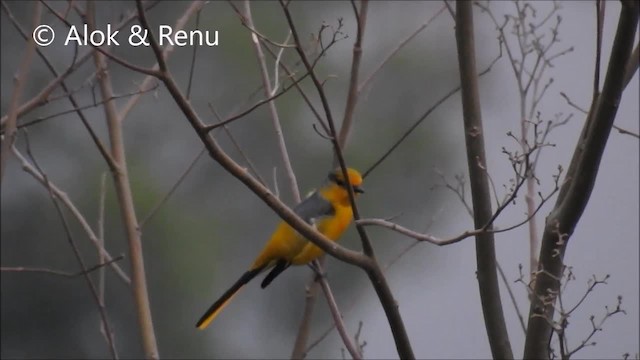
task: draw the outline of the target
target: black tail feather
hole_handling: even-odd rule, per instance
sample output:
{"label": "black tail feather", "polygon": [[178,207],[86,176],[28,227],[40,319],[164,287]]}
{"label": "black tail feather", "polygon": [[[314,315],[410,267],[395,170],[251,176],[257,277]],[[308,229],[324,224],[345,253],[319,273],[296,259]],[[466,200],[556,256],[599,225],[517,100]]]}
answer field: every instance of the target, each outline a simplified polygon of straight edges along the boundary
{"label": "black tail feather", "polygon": [[261,284],[261,288],[265,288],[281,273],[288,268],[291,264],[285,260],[278,260],[275,266],[268,274],[263,280]]}
{"label": "black tail feather", "polygon": [[259,268],[253,269],[246,272],[211,306],[199,320],[196,325],[197,328],[204,329],[213,319],[217,314],[231,299],[241,288],[259,274],[265,268],[264,266]]}

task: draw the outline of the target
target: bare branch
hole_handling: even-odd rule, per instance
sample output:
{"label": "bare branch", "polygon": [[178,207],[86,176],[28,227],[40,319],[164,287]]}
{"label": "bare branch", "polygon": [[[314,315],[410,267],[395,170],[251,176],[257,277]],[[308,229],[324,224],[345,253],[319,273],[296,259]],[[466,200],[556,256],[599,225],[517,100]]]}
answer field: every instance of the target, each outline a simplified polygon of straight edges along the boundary
{"label": "bare branch", "polygon": [[[275,101],[269,101],[268,105],[280,152],[280,156],[288,179],[291,193],[296,204],[301,201],[297,180],[293,169],[287,149],[280,121],[278,112],[275,105]],[[252,33],[252,42],[254,46],[260,67],[265,95],[267,97],[271,96],[272,92],[271,83],[263,50],[256,34]],[[251,29],[255,28],[251,12],[251,7],[249,1],[245,0],[244,5],[245,12],[243,19]]]}
{"label": "bare branch", "polygon": [[[112,98],[99,100],[87,105],[83,105],[66,110],[53,114],[40,117],[36,118],[32,120],[18,125],[19,129],[28,127],[42,122],[48,120],[71,113],[100,106],[104,104],[109,101],[132,96],[137,96],[141,95],[141,92],[147,92],[155,90],[158,86],[158,83],[151,86],[153,87],[143,90],[139,90],[132,93],[129,93],[117,95],[114,94]],[[72,93],[69,93],[64,95],[67,97]]]}
{"label": "bare branch", "polygon": [[[255,176],[262,185],[267,186],[265,181],[262,177],[253,163],[249,158],[231,132],[227,125],[223,125],[222,128],[240,155],[243,159],[245,163]],[[211,103],[209,103],[209,108],[213,113],[219,122],[223,121],[222,120],[218,113]],[[274,180],[274,192],[278,194],[278,189]],[[276,169],[274,166],[274,178],[276,175]]]}
{"label": "bare branch", "polygon": [[[4,125],[5,131],[4,135],[2,139],[0,159],[0,183],[4,177],[7,163],[11,154],[11,148],[14,144],[17,133],[17,121],[19,109],[19,104],[22,94],[23,89],[26,83],[29,68],[32,60],[35,47],[35,41],[31,37],[26,44],[23,56],[18,70],[14,78],[14,84],[10,101],[9,102],[9,109],[7,119]],[[36,3],[32,21],[32,29],[39,25],[42,13],[42,8],[40,3]]]}
{"label": "bare branch", "polygon": [[[353,116],[358,99],[359,92],[357,88],[362,50],[362,40],[364,35],[368,5],[368,0],[361,0],[360,5],[360,11],[358,11],[354,0],[351,3],[357,26],[357,32],[356,39],[353,46],[353,53],[350,74],[350,79],[344,115],[341,127],[338,135],[336,151],[334,159],[334,164],[339,156],[337,152],[346,147],[354,117]],[[306,340],[310,325],[311,314],[315,303],[312,299],[307,298],[305,302],[305,316],[300,325],[294,348],[292,352],[292,357],[299,357],[304,353],[307,346]],[[361,356],[350,342],[340,318],[336,318],[337,309],[333,312],[336,325],[339,329],[346,347],[354,358]],[[318,114],[316,114],[320,124],[323,126],[326,133],[331,133],[329,140],[335,139],[336,135],[334,130],[327,129]],[[309,286],[313,289],[317,287],[318,278],[314,278]],[[316,262],[320,268],[324,262],[324,255]],[[328,302],[331,303],[330,293],[325,292]],[[323,288],[328,288],[328,284],[321,284]],[[315,295],[316,291],[312,291],[309,295]],[[318,92],[322,92],[322,88],[318,88]],[[313,129],[320,133],[314,125]],[[311,108],[314,112],[316,111],[312,106]],[[330,113],[326,115],[330,118]]]}
{"label": "bare branch", "polygon": [[[574,103],[563,91],[559,94],[566,100],[569,105],[576,109],[584,114],[588,114],[588,112]],[[618,131],[621,134],[631,135],[632,136],[640,139],[640,135],[634,132],[621,128],[618,126],[614,124],[612,127]],[[637,46],[634,51],[638,51],[638,47]],[[626,75],[629,72],[625,72]],[[632,57],[634,56],[636,55],[632,55]]]}
{"label": "bare branch", "polygon": [[[78,63],[74,61],[66,70],[47,85],[35,96],[28,101],[24,103],[17,109],[16,120],[36,108],[50,101],[51,101],[50,96],[51,94],[61,82],[77,68]],[[0,120],[3,127],[2,132],[4,135],[4,125],[8,119],[8,115],[4,115]],[[27,125],[21,124],[16,127],[21,128]],[[4,2],[2,2],[3,6]]]}
{"label": "bare branch", "polygon": [[611,126],[621,134],[623,134],[630,135],[636,138],[640,139],[640,134],[624,129],[619,127],[615,125]]}
{"label": "bare branch", "polygon": [[[122,122],[140,99],[141,95],[142,94],[152,87],[152,83],[157,78],[152,74],[148,74],[138,87],[139,94],[141,94],[130,99],[118,113],[118,119]],[[192,1],[183,14],[172,27],[173,31],[176,32],[184,28],[191,17],[196,13],[199,15],[206,2],[198,1]],[[163,59],[167,60],[175,48],[173,44],[168,44],[164,49],[162,53]],[[153,72],[159,70],[159,66],[157,62],[152,68]],[[194,46],[194,55],[191,61],[195,61],[195,52],[198,46]],[[191,87],[191,74],[188,88],[189,90]],[[193,70],[193,63],[190,70]]]}
{"label": "bare branch", "polygon": [[357,91],[360,94],[378,74],[383,67],[408,43],[420,33],[424,30],[449,6],[445,0],[445,4],[438,11],[406,38],[399,42],[395,49],[392,50],[376,68],[370,73],[368,77],[359,84]]}
{"label": "bare branch", "polygon": [[[97,227],[100,245],[103,249],[105,245],[104,228],[106,193],[106,173],[102,173],[100,180],[100,192]],[[101,267],[98,276],[98,291],[100,303],[105,306],[104,295],[105,297],[106,272],[104,267]],[[102,253],[99,251],[97,252],[99,263],[105,263],[105,259]],[[105,327],[101,327],[101,331],[105,337],[107,336]]]}
{"label": "bare branch", "polygon": [[206,149],[203,148],[194,158],[188,166],[182,173],[174,184],[170,189],[153,207],[146,216],[143,217],[138,226],[141,231],[144,227],[144,226],[166,202],[184,180],[194,167],[197,162],[205,152]]}
{"label": "bare branch", "polygon": [[[305,102],[308,108],[311,110],[318,122],[324,129],[325,133],[329,133],[328,127],[307,95],[304,91],[300,86],[298,82],[294,82],[294,86],[301,96]],[[279,62],[280,67],[284,70],[286,74],[289,78],[293,78],[294,74],[283,62]],[[268,46],[264,46],[273,58],[277,60],[277,55]],[[313,124],[316,131],[315,124]]]}
{"label": "bare branch", "polygon": [[101,269],[106,266],[112,263],[123,259],[125,255],[120,255],[110,260],[97,264],[86,269],[78,272],[71,272],[49,269],[50,268],[34,267],[0,267],[0,271],[9,272],[21,272],[30,273],[28,272],[50,274],[60,276],[73,278],[82,275],[88,274],[96,270]]}
{"label": "bare branch", "polygon": [[[137,72],[149,75],[156,75],[157,71],[139,66],[138,66],[127,61],[110,53],[106,50],[99,46],[95,46],[90,41],[89,45],[93,47],[94,49],[107,57],[120,65],[136,72]],[[50,12],[54,15],[65,25],[69,28],[73,25],[61,14],[55,11],[47,2],[43,1],[41,3],[45,5]],[[78,30],[79,37],[84,37],[84,33]]]}
{"label": "bare branch", "polygon": [[[1,1],[2,7],[13,25],[18,31],[23,39],[29,41],[30,37],[16,20],[12,13],[4,1]],[[114,25],[114,30],[120,30],[136,18],[137,18],[137,13],[134,9],[122,19],[119,23]],[[91,50],[84,55],[79,57],[75,60],[67,71],[72,72],[92,57]],[[18,118],[33,109],[31,107],[39,105],[30,101],[20,106]],[[40,49],[36,48],[39,56],[43,59],[51,71],[56,75],[56,79],[63,79],[67,76],[63,74],[58,75],[49,62],[40,51]],[[52,91],[56,87],[53,85],[57,82],[54,80],[39,94],[31,100],[40,99],[46,99],[45,94],[50,86]],[[146,9],[151,9],[160,2],[158,1],[150,1],[146,7]],[[3,126],[6,121],[6,116],[3,116],[0,122]],[[23,105],[28,107],[23,109]],[[71,6],[67,8],[70,10]],[[73,93],[68,91],[66,92]]]}
{"label": "bare branch", "polygon": [[621,313],[626,314],[626,311],[621,308],[622,300],[622,296],[619,295],[617,298],[617,302],[616,306],[612,311],[605,305],[606,312],[600,321],[596,324],[595,320],[595,316],[591,315],[590,320],[592,327],[590,332],[585,339],[580,342],[582,343],[572,350],[568,352],[567,357],[568,358],[585,347],[588,346],[593,346],[597,345],[595,341],[591,342],[591,340],[597,332],[602,331],[604,323],[610,318],[614,315]]}
{"label": "bare branch", "polygon": [[[310,331],[313,312],[314,309],[318,291],[321,287],[317,278],[319,278],[314,273],[312,279],[305,289],[305,297],[304,312],[300,324],[296,333],[296,337],[290,359],[304,359],[312,348],[312,346],[306,347]],[[336,321],[333,321],[330,330],[336,327]],[[321,259],[314,261],[319,263],[325,259],[323,256]]]}
{"label": "bare branch", "polygon": [[[536,278],[533,300],[529,311],[530,317],[525,343],[524,358],[548,358],[547,345],[553,329],[546,319],[553,319],[554,308],[539,299],[549,292],[556,293],[560,286],[558,278],[563,268],[563,258],[569,239],[589,200],[598,172],[600,163],[617,111],[618,106],[624,87],[625,67],[631,55],[638,21],[638,3],[630,1],[622,3],[620,16],[602,92],[590,108],[590,112],[577,145],[567,173],[567,179],[563,184],[555,206],[547,218],[547,225],[543,234],[539,269],[543,269],[546,273],[539,273]],[[556,301],[553,297],[551,304]]]}
{"label": "bare branch", "polygon": [[[250,113],[259,107],[276,99],[285,93],[294,86],[298,87],[299,83],[311,74],[308,70],[307,72],[295,80],[291,75],[292,81],[291,85],[283,86],[281,91],[269,96],[268,97],[257,102],[252,106],[245,110],[222,121],[216,124],[205,126],[208,132],[209,131],[221,126],[229,124],[231,122],[239,119]],[[335,31],[329,44],[325,46],[323,46],[321,51],[310,65],[311,69],[315,68],[319,61],[329,49],[339,41],[344,39],[346,37],[338,38],[338,35],[341,34],[339,30],[343,24],[340,24],[338,30]],[[320,38],[325,28],[323,27],[320,31]],[[263,89],[263,86],[259,89]]]}
{"label": "bare branch", "polygon": [[[484,138],[478,89],[478,78],[475,60],[475,50],[472,8],[472,2],[456,2],[456,40],[462,89],[462,102],[464,122],[465,140],[467,148],[467,159],[471,189],[475,227],[478,228],[489,222],[492,214],[488,179],[485,172],[476,165],[478,161],[486,167],[486,158],[484,148]],[[494,358],[512,358],[513,354],[506,328],[497,278],[494,239],[493,235],[489,233],[476,235],[476,249],[477,275],[485,324],[492,352]]]}
{"label": "bare branch", "polygon": [[38,164],[31,150],[27,133],[25,130],[26,152],[36,169],[42,176],[50,198],[62,223],[68,243],[72,249],[73,254],[81,269],[79,273],[83,276],[89,288],[91,294],[97,306],[100,316],[102,324],[105,330],[107,343],[109,347],[110,352],[113,359],[118,359],[118,355],[116,350],[111,327],[108,317],[106,313],[106,309],[100,300],[98,293],[89,275],[89,271],[96,268],[88,269],[85,265],[83,259],[73,237],[68,223],[60,205],[57,200],[47,176],[42,168]]}
{"label": "bare branch", "polygon": [[[200,46],[193,46],[190,68],[189,69],[189,74],[187,87],[186,94],[187,99],[191,100],[191,94],[193,79],[195,72],[195,64],[197,56],[197,51]],[[202,8],[197,11],[196,17],[196,21],[195,28],[198,29],[200,25],[200,17]]]}
{"label": "bare branch", "polygon": [[338,307],[327,280],[323,273],[323,268],[318,262],[314,262],[315,266],[317,266],[316,273],[319,278],[318,280],[325,295],[326,299],[337,329],[344,344],[350,354],[354,360],[358,360],[362,359],[362,355],[354,344],[347,332]]}
{"label": "bare branch", "polygon": [[[366,232],[363,227],[356,223],[356,229],[360,237],[365,256],[369,261],[367,262],[368,266],[363,268],[367,274],[376,292],[386,314],[388,319],[398,352],[400,357],[410,359],[415,358],[402,318],[398,310],[397,304],[387,283],[383,273],[375,259],[373,248]],[[315,74],[313,68],[301,46],[301,42],[288,7],[282,0],[279,1],[283,10],[296,45],[296,50],[305,67],[309,73],[312,80],[318,92],[324,110],[331,134],[334,151],[344,177],[348,179],[345,162],[340,145],[336,138],[336,131],[330,107],[326,95],[323,90],[323,86]],[[348,182],[348,191],[350,203],[353,211],[353,216],[356,220],[360,219],[359,211],[356,203],[352,186]]]}
{"label": "bare branch", "polygon": [[496,262],[498,272],[507,290],[517,316],[518,316],[519,321],[524,334],[526,334],[526,327],[524,319],[522,314],[517,303],[517,301],[509,283],[503,270],[499,263],[500,262]]}
{"label": "bare branch", "polygon": [[360,65],[362,54],[362,40],[364,35],[368,8],[368,0],[360,0],[360,11],[357,11],[354,0],[351,3],[354,10],[357,26],[357,30],[356,39],[353,46],[353,53],[350,74],[349,84],[343,120],[337,139],[341,149],[345,149],[350,132],[354,119],[354,114],[358,99],[358,82],[360,70]]}
{"label": "bare branch", "polygon": [[[127,166],[122,127],[122,123],[118,116],[115,102],[109,101],[103,106],[105,114],[111,146],[111,152],[113,159],[118,166],[112,173],[113,179],[129,249],[130,264],[132,273],[132,288],[144,354],[149,359],[158,359],[159,355],[153,323],[147,287],[140,228],[135,209]],[[103,73],[98,77],[102,98],[112,98],[113,90],[105,56],[97,51],[93,53],[96,70]],[[87,25],[92,32],[95,28],[95,14],[94,3],[89,2],[87,6]],[[137,2],[140,21],[147,25],[143,5]]]}
{"label": "bare branch", "polygon": [[[442,104],[451,97],[461,90],[460,84],[447,93],[426,110],[424,114],[417,119],[409,128],[382,156],[363,173],[363,177],[366,177],[390,155],[426,118]],[[501,53],[489,64],[490,65],[477,75],[480,77],[488,73],[492,67],[502,55]]]}
{"label": "bare branch", "polygon": [[[244,184],[259,197],[285,221],[295,229],[303,236],[326,252],[345,262],[367,269],[370,265],[370,260],[358,252],[349,250],[330,240],[298,216],[287,206],[275,197],[268,189],[255,179],[242,167],[229,157],[209,134],[209,128],[203,122],[182,93],[168,69],[157,76],[164,83],[168,91],[207,149],[210,156],[231,174]],[[159,46],[152,35],[150,42],[158,61],[162,65],[163,61],[160,55]],[[144,29],[149,29],[145,16],[140,15]]]}
{"label": "bare branch", "polygon": [[45,181],[45,177],[37,169],[33,167],[21,153],[20,153],[15,146],[12,149],[14,154],[21,164],[22,169],[29,174],[42,185],[50,187],[54,195],[60,200],[76,219],[87,235],[89,239],[110,265],[110,266],[121,279],[129,286],[131,282],[130,279],[117,263],[111,261],[114,259],[100,243],[99,237],[94,233],[91,227],[82,214],[70,199],[68,195],[62,191],[53,183],[49,180]]}

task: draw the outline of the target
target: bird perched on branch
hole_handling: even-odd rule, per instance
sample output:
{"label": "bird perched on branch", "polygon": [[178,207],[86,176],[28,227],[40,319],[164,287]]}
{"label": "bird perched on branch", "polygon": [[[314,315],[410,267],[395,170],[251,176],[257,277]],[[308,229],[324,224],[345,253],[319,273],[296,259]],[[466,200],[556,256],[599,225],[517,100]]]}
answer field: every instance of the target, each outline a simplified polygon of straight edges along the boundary
{"label": "bird perched on branch", "polygon": [[[268,286],[276,277],[290,266],[308,264],[323,254],[323,250],[310,242],[284,221],[281,221],[269,240],[248,270],[208,309],[196,324],[197,329],[205,329],[241,288],[259,274],[271,269],[261,284],[262,289]],[[297,215],[331,240],[336,241],[351,223],[353,218],[353,213],[348,191],[349,184],[353,187],[354,195],[364,192],[361,186],[363,179],[359,172],[351,168],[347,169],[346,180],[340,167],[329,174],[322,186],[314,191],[304,200],[293,209]]]}

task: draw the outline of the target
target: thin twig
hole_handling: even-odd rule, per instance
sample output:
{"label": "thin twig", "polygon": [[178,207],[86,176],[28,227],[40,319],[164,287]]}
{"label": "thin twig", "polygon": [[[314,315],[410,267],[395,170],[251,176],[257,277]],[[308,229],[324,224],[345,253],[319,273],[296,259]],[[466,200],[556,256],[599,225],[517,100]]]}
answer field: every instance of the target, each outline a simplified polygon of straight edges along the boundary
{"label": "thin twig", "polygon": [[[232,133],[227,125],[223,125],[222,128],[227,136],[243,159],[245,163],[255,176],[262,185],[267,186],[267,184],[258,171],[256,167],[242,148]],[[216,110],[211,103],[208,103],[209,108],[215,116],[220,123],[222,120],[219,114]],[[275,183],[276,188],[274,188],[274,193],[280,193]],[[274,177],[276,169],[274,166]]]}
{"label": "thin twig", "polygon": [[[376,261],[372,245],[364,228],[356,223],[356,229],[360,237],[365,256],[368,260],[363,268],[366,272],[377,294],[387,316],[399,356],[403,358],[411,359],[415,358],[402,318],[398,310],[397,304],[382,272]],[[331,133],[334,150],[344,177],[348,178],[345,161],[339,144],[336,138],[336,131],[330,107],[325,93],[322,84],[314,73],[313,68],[302,48],[300,39],[287,4],[279,0],[296,45],[296,50],[305,67],[310,75],[321,101]],[[354,219],[359,219],[360,217],[352,186],[348,182],[349,201],[351,205]]]}
{"label": "thin twig", "polygon": [[640,139],[640,134],[624,129],[619,127],[614,124],[612,127],[617,130],[620,134],[623,134],[630,135],[636,138]]}
{"label": "thin twig", "polygon": [[[100,106],[109,101],[132,96],[138,96],[145,92],[154,91],[158,86],[158,84],[154,84],[152,87],[144,90],[139,90],[131,93],[127,93],[118,95],[113,95],[113,97],[108,99],[104,99],[97,101],[93,102],[90,104],[78,106],[73,108],[49,115],[44,116],[36,118],[32,120],[18,125],[18,129],[29,127],[35,125],[44,121],[48,120],[71,113]],[[69,93],[64,96],[68,97]]]}
{"label": "thin twig", "polygon": [[[99,46],[94,45],[92,41],[88,44],[94,48],[94,49],[115,62],[120,65],[133,71],[153,76],[158,75],[158,71],[133,64],[123,59],[112,54],[108,51]],[[57,17],[63,24],[69,28],[73,25],[61,14],[54,9],[46,2],[42,1],[41,3],[45,5],[51,13]],[[85,34],[81,31],[78,30],[78,34],[80,38],[84,38]]]}
{"label": "thin twig", "polygon": [[[415,241],[406,247],[402,250],[394,257],[389,260],[382,268],[385,273],[393,266],[406,254],[419,244],[420,244],[420,241]],[[310,351],[327,337],[335,327],[335,324],[332,324],[315,340],[309,345],[305,351],[305,354],[310,352]],[[351,299],[351,303],[346,307],[345,307],[343,312],[346,313],[350,312],[355,306],[357,304],[364,293],[360,292],[356,297]],[[435,221],[440,212],[439,210],[430,220],[426,226],[423,232],[425,232],[429,230]]]}
{"label": "thin twig", "polygon": [[[191,61],[189,72],[188,82],[186,94],[187,99],[191,99],[191,92],[194,74],[195,72],[195,64],[197,53],[199,46],[193,46]],[[197,11],[196,18],[195,28],[199,30],[201,11],[202,11],[202,7]]]}
{"label": "thin twig", "polygon": [[[301,200],[296,177],[291,162],[284,137],[277,109],[274,101],[270,101],[268,105],[270,112],[272,122],[276,135],[280,155],[285,171],[286,176],[289,182],[289,187],[295,203],[298,204]],[[265,95],[267,97],[272,96],[271,82],[269,76],[267,64],[262,47],[257,35],[253,32],[251,36],[253,45],[255,49],[261,72]],[[255,29],[251,12],[251,8],[249,0],[245,0],[244,5],[244,20],[250,28]]]}
{"label": "thin twig", "polygon": [[79,272],[71,272],[56,270],[40,267],[0,267],[0,271],[9,272],[23,272],[27,273],[31,272],[36,273],[42,273],[60,276],[73,278],[78,276],[88,274],[96,270],[100,270],[114,262],[124,259],[124,255],[119,255],[108,261],[99,263]]}
{"label": "thin twig", "polygon": [[[447,93],[426,110],[424,114],[420,116],[390,148],[373,164],[363,173],[363,177],[366,177],[390,155],[430,114],[434,111],[447,100],[461,90],[460,84]],[[478,74],[479,78],[489,72],[494,64],[499,60],[502,55],[501,52],[485,69]]]}
{"label": "thin twig", "polygon": [[[302,219],[287,206],[279,200],[264,186],[249,174],[246,169],[238,164],[225,153],[214,138],[209,135],[209,128],[204,123],[183,94],[161,56],[162,52],[153,33],[149,31],[149,38],[150,45],[162,70],[158,75],[159,79],[164,83],[168,91],[208,151],[210,156],[228,172],[244,184],[261,199],[285,221],[300,233],[304,237],[327,253],[347,263],[363,268],[368,268],[371,260],[359,252],[348,249],[332,241]],[[141,11],[140,21],[145,29],[150,30],[150,28],[143,11]],[[142,10],[139,0],[137,4],[138,9]]]}
{"label": "thin twig", "polygon": [[519,321],[524,334],[526,334],[526,327],[522,313],[521,313],[514,294],[503,270],[499,262],[496,262],[496,265],[504,285],[507,289],[510,298],[517,316],[518,316]]}
{"label": "thin twig", "polygon": [[[96,146],[111,169],[115,169],[115,164],[109,153],[104,145],[91,127],[82,111],[78,110],[76,112],[81,120],[81,121],[89,133]],[[41,52],[39,48],[36,48],[36,52],[43,61],[49,70],[55,77],[59,77],[60,74],[51,63],[48,57]],[[79,107],[78,103],[63,80],[60,85],[68,97],[74,109]],[[15,21],[14,25],[24,39],[28,39],[30,38],[22,27]],[[77,57],[77,45],[74,49],[74,57]],[[77,60],[76,63],[80,63]]]}
{"label": "thin twig", "polygon": [[[323,128],[326,133],[330,132],[329,131],[328,127],[313,104],[304,90],[300,87],[299,83],[295,82],[294,87],[296,88],[308,107],[314,115],[318,122]],[[294,73],[281,61],[279,64],[289,78],[294,78]],[[272,57],[277,58],[277,55],[266,45],[265,47]]]}
{"label": "thin twig", "polygon": [[[304,311],[297,331],[291,356],[290,358],[294,360],[297,359],[304,359],[312,348],[306,346],[311,328],[310,326],[315,305],[318,291],[321,287],[318,280],[318,276],[314,273],[311,280],[305,289],[305,296]],[[319,264],[326,258],[322,257],[320,259],[314,260],[314,264]],[[334,329],[337,322],[333,321],[329,330]]]}
{"label": "thin twig", "polygon": [[[0,184],[4,176],[7,163],[11,154],[11,148],[14,144],[17,133],[17,121],[19,108],[19,104],[22,94],[23,89],[26,83],[28,72],[33,56],[35,48],[35,42],[32,37],[26,43],[23,55],[17,72],[14,77],[12,94],[9,103],[9,109],[6,123],[4,124],[5,132],[1,142],[0,165]],[[32,28],[36,28],[39,24],[41,20],[42,10],[42,5],[36,2],[32,20]]]}
{"label": "thin twig", "polygon": [[310,75],[306,72],[305,74],[296,79],[293,80],[291,84],[287,86],[283,86],[282,90],[268,97],[258,101],[253,105],[245,110],[241,112],[215,124],[205,126],[206,131],[211,131],[217,128],[228,124],[244,117],[248,114],[252,112],[263,105],[269,103],[284,94],[290,89]]}
{"label": "thin twig", "polygon": [[592,104],[567,172],[567,180],[563,183],[555,205],[547,218],[540,253],[540,266],[545,272],[537,275],[530,308],[527,335],[525,341],[524,358],[541,358],[548,357],[548,343],[553,331],[553,326],[546,320],[554,318],[555,307],[548,305],[555,303],[555,297],[546,302],[540,299],[548,294],[556,294],[560,288],[559,278],[564,268],[564,257],[570,237],[583,213],[593,191],[602,158],[624,89],[625,67],[632,53],[638,22],[638,2],[621,2],[620,14],[602,91]]}
{"label": "thin twig", "polygon": [[[7,15],[12,24],[20,34],[23,39],[27,41],[31,39],[30,33],[28,34],[17,21],[4,1],[1,1],[2,9]],[[134,10],[127,15],[119,23],[114,25],[114,30],[119,30],[136,18],[137,14]],[[76,64],[72,69],[67,69],[72,72],[92,57],[90,51],[78,58],[71,64]],[[35,48],[38,54],[44,61],[51,71],[52,68],[47,58],[44,57],[39,48]],[[52,71],[57,79],[61,79],[65,77],[63,73],[59,75],[56,71]],[[160,2],[158,1],[150,2],[151,3],[147,7],[148,10]],[[37,99],[46,94],[45,89],[43,91],[31,100]],[[20,107],[18,117],[24,115],[22,106]],[[6,115],[0,121],[4,125],[6,121]],[[22,105],[36,105],[30,101]],[[24,109],[25,113],[33,109],[29,107]],[[54,85],[53,81],[50,85]],[[52,86],[52,90],[56,87]]]}
{"label": "thin twig", "polygon": [[[104,229],[106,193],[106,184],[107,174],[103,173],[100,178],[100,190],[98,214],[97,226],[100,246],[104,248],[105,244]],[[98,273],[98,292],[100,304],[105,307],[105,297],[106,275],[105,267],[101,267]],[[105,263],[104,255],[99,251],[97,251],[99,264]],[[107,337],[107,330],[102,325],[100,329],[103,336]]]}
{"label": "thin twig", "polygon": [[[364,35],[368,5],[368,0],[362,0],[360,4],[360,11],[358,11],[354,0],[351,1],[357,26],[357,35],[353,47],[353,52],[348,93],[343,120],[338,137],[337,146],[342,149],[346,147],[353,121],[353,116],[355,108],[357,104],[359,93],[357,89],[360,65],[362,53],[362,40]],[[315,302],[311,299],[307,298],[305,302],[305,316],[300,324],[298,334],[291,357],[298,357],[305,352],[307,336],[311,325],[310,321]],[[356,350],[344,330],[344,325],[341,318],[336,318],[337,310],[336,306],[336,312],[332,311],[336,325],[339,329],[343,328],[341,334],[345,345],[354,358],[362,356]],[[311,289],[316,289],[318,278],[312,278],[310,285]],[[324,255],[316,262],[321,269],[324,260]],[[331,296],[326,290],[327,301],[331,302]],[[328,284],[321,284],[323,288],[329,289]],[[324,128],[325,132],[330,133],[326,126]],[[330,135],[335,139],[335,131]],[[317,291],[312,291],[311,296],[315,295]],[[317,116],[321,124],[324,125],[319,116]]]}
{"label": "thin twig", "polygon": [[105,306],[101,302],[97,291],[89,275],[90,270],[95,270],[95,267],[88,269],[85,265],[79,250],[73,237],[68,223],[60,205],[57,200],[47,176],[36,160],[31,150],[27,133],[25,130],[25,135],[26,151],[34,166],[43,177],[45,185],[48,191],[49,197],[52,202],[61,221],[68,242],[71,248],[75,258],[81,269],[80,273],[86,281],[92,296],[98,308],[102,324],[105,330],[106,335],[106,339],[111,355],[112,359],[118,359],[118,355],[113,338],[113,334]]}
{"label": "thin twig", "polygon": [[138,226],[142,230],[144,226],[157,212],[166,202],[169,198],[177,189],[194,167],[203,154],[205,153],[206,149],[202,148],[198,154],[194,158],[187,167],[181,174],[177,180],[170,189],[152,208],[147,215],[143,217]]}
{"label": "thin twig", "polygon": [[100,245],[100,241],[98,237],[93,231],[91,227],[82,214],[70,199],[68,195],[62,191],[52,182],[50,180],[46,181],[43,175],[29,163],[25,157],[15,147],[12,147],[14,155],[20,161],[22,169],[29,174],[42,185],[50,187],[54,195],[60,200],[76,219],[87,235],[89,239],[100,253],[104,256],[105,260],[109,262],[110,266],[121,279],[128,285],[130,285],[131,281],[127,274],[124,272],[118,264],[111,261],[114,259],[105,248]]}
{"label": "thin twig", "polygon": [[592,328],[590,332],[585,339],[581,341],[580,345],[575,348],[567,353],[567,358],[569,358],[574,354],[582,349],[587,346],[592,346],[596,344],[595,342],[590,342],[592,337],[598,332],[601,331],[603,326],[606,321],[614,315],[620,313],[626,314],[626,311],[621,308],[622,296],[617,296],[617,303],[615,309],[609,310],[608,306],[605,306],[606,312],[602,319],[596,325],[595,318],[592,314],[590,317]]}
{"label": "thin twig", "polygon": [[[17,109],[16,116],[16,120],[38,107],[53,100],[50,97],[51,94],[61,82],[71,74],[78,66],[78,62],[74,61],[66,70],[47,85],[36,95],[32,98],[24,103]],[[8,119],[8,115],[4,115],[0,121],[3,127],[2,132],[4,135],[4,126]],[[20,124],[16,128],[20,128],[26,125]],[[3,7],[5,4],[3,1],[2,3]]]}
{"label": "thin twig", "polygon": [[[564,92],[560,92],[560,94],[570,106],[576,109],[584,114],[588,114],[588,112],[574,103]],[[620,134],[623,134],[630,135],[639,139],[640,139],[640,135],[639,134],[625,129],[618,126],[614,124],[612,127],[617,130]],[[638,47],[636,47],[637,51]]]}
{"label": "thin twig", "polygon": [[359,91],[358,90],[358,82],[360,70],[360,64],[362,56],[362,40],[364,36],[369,0],[361,0],[360,5],[360,11],[356,10],[355,0],[350,0],[355,14],[357,25],[357,30],[356,39],[353,46],[353,53],[350,74],[349,87],[347,93],[347,97],[343,120],[338,136],[338,143],[343,150],[346,148],[347,142],[354,119],[354,113],[358,100]]}
{"label": "thin twig", "polygon": [[322,267],[317,261],[314,265],[318,266],[317,271],[318,280],[325,295],[329,308],[334,320],[338,319],[338,321],[334,321],[343,343],[354,360],[362,359],[362,356],[347,333],[345,325],[342,319],[342,316],[336,302],[327,280],[324,276]]}
{"label": "thin twig", "polygon": [[[276,99],[287,92],[290,89],[305,79],[311,74],[308,71],[297,79],[293,79],[290,85],[282,87],[282,90],[257,102],[252,106],[245,110],[222,121],[216,124],[204,126],[207,131],[211,131],[218,127],[229,124],[229,123],[242,118],[259,107]],[[322,50],[311,64],[311,69],[314,69],[320,60],[328,50],[340,40],[334,37],[330,43],[325,47]],[[263,90],[263,87],[259,88]]]}
{"label": "thin twig", "polygon": [[367,77],[367,78],[360,83],[357,90],[358,93],[361,93],[378,74],[383,67],[402,49],[414,38],[429,26],[447,7],[443,5],[440,9],[425,22],[421,25],[412,33],[404,39],[398,43],[398,44],[384,59]]}
{"label": "thin twig", "polygon": [[[441,179],[445,187],[450,190],[457,195],[461,203],[462,203],[470,217],[473,218],[473,210],[467,200],[465,194],[465,186],[466,186],[463,175],[456,175],[454,176],[457,182],[456,186],[451,185],[447,180],[444,175],[440,170],[436,169],[436,173]],[[438,185],[434,185],[432,189],[436,187]]]}
{"label": "thin twig", "polygon": [[[199,15],[206,2],[198,1],[192,1],[180,18],[173,24],[172,29],[174,33],[184,28],[191,17],[196,13]],[[119,121],[124,121],[128,114],[135,106],[140,99],[140,96],[135,96],[126,103],[118,113],[118,117]],[[155,78],[152,74],[148,74],[138,87],[142,94],[145,90],[150,88]],[[163,59],[168,59],[175,48],[173,44],[168,44],[164,49],[162,53]],[[193,46],[194,54],[193,52],[192,63],[190,70],[190,78],[188,88],[189,90],[191,87],[191,82],[192,72],[194,68],[195,56],[198,46]],[[158,62],[151,68],[155,71],[159,70]]]}

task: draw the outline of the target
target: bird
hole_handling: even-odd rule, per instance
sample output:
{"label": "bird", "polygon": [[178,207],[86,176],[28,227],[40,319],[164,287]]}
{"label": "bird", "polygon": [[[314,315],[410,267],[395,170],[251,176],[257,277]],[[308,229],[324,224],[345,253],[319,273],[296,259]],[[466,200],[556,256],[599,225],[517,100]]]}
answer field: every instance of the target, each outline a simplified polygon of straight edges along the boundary
{"label": "bird", "polygon": [[[261,288],[265,288],[279,275],[291,265],[302,265],[309,264],[325,252],[314,244],[310,242],[287,223],[281,220],[261,251],[247,271],[215,302],[208,309],[196,323],[196,327],[201,330],[205,329],[216,317],[220,312],[244,286],[258,275],[270,269],[271,271],[266,275],[261,284]],[[353,212],[348,191],[348,183],[352,186],[355,195],[365,192],[362,187],[363,178],[361,174],[353,168],[346,168],[347,178],[345,179],[342,169],[338,168],[330,172],[319,188],[313,191],[302,201],[293,210],[297,215],[331,240],[337,241],[353,220]]]}

